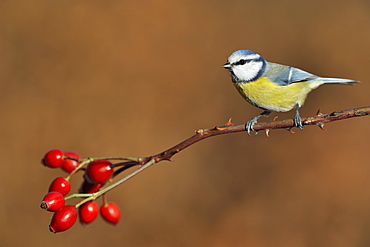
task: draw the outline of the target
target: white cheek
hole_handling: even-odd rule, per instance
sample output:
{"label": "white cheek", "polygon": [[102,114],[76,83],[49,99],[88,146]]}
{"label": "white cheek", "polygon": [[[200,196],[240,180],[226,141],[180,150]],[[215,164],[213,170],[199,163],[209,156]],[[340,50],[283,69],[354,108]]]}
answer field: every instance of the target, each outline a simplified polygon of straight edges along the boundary
{"label": "white cheek", "polygon": [[262,68],[263,64],[262,62],[253,62],[253,61],[243,65],[235,66],[233,69],[233,71],[237,78],[238,78],[242,81],[248,81],[256,77],[259,72]]}

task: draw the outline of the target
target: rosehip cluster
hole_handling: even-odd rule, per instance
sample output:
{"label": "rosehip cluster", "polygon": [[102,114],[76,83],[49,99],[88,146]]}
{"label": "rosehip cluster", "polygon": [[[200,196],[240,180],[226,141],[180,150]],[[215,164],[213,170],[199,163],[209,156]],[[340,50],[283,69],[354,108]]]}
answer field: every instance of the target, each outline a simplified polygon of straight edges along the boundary
{"label": "rosehip cluster", "polygon": [[55,233],[67,230],[72,227],[77,220],[78,216],[82,225],[86,225],[94,221],[100,212],[101,217],[107,222],[114,225],[118,223],[121,215],[119,207],[114,202],[106,202],[103,196],[103,205],[99,207],[98,203],[94,199],[73,205],[66,205],[65,201],[71,198],[77,197],[76,194],[67,196],[71,189],[69,178],[79,170],[84,170],[83,181],[78,191],[79,193],[88,194],[97,192],[103,187],[109,183],[113,177],[114,171],[112,164],[109,160],[95,160],[87,163],[87,167],[80,167],[85,165],[78,161],[82,157],[75,152],[64,152],[58,149],[53,149],[46,153],[42,160],[42,164],[51,168],[60,168],[69,174],[65,177],[58,177],[53,180],[49,187],[49,192],[45,195],[41,204],[41,208],[54,213],[49,226],[50,231]]}
{"label": "rosehip cluster", "polygon": [[62,150],[56,149],[52,149],[54,150],[51,150],[47,153],[46,154],[42,160],[42,163],[46,166],[52,168],[58,168],[60,167],[65,171],[69,173],[73,171],[78,166],[78,162],[75,160],[71,159],[67,159],[64,157],[70,157],[76,159],[81,159],[80,155],[75,152],[63,152]]}

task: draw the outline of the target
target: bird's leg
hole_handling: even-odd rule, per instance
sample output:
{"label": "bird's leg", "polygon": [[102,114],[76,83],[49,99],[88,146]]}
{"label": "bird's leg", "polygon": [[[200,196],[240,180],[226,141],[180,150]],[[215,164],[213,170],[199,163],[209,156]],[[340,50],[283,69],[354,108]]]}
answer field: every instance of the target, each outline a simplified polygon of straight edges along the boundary
{"label": "bird's leg", "polygon": [[269,111],[265,111],[260,114],[252,118],[251,120],[247,122],[245,126],[245,130],[246,130],[249,136],[250,136],[250,132],[255,130],[253,128],[253,127],[256,122],[257,124],[257,120],[262,116],[266,116],[267,117],[269,116],[271,112]]}
{"label": "bird's leg", "polygon": [[295,127],[299,128],[303,130],[303,127],[301,118],[299,112],[299,106],[297,103],[296,108],[296,109],[294,117],[294,123]]}

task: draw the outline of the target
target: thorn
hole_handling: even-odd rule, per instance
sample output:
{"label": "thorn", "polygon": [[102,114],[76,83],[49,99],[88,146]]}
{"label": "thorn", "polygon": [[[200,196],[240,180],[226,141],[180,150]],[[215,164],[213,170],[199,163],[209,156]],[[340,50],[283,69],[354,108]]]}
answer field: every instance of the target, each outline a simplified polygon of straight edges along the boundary
{"label": "thorn", "polygon": [[216,126],[210,129],[202,130],[200,131],[202,132],[196,132],[199,134],[204,134],[205,131],[210,132],[221,131],[225,129],[227,129],[227,127],[218,127]]}
{"label": "thorn", "polygon": [[275,116],[272,120],[272,121],[276,121],[276,120],[278,117],[279,116]]}
{"label": "thorn", "polygon": [[296,133],[292,130],[292,126],[291,128],[287,128],[288,131],[293,134]]}
{"label": "thorn", "polygon": [[226,126],[235,125],[231,122],[232,118],[229,118],[227,123],[225,124]]}
{"label": "thorn", "polygon": [[316,113],[315,116],[321,116],[324,114],[321,113],[321,109],[319,108]]}
{"label": "thorn", "polygon": [[266,129],[265,132],[266,136],[269,137],[271,137],[269,135],[270,129]]}
{"label": "thorn", "polygon": [[221,131],[228,128],[224,127],[216,127],[213,129],[211,130]]}
{"label": "thorn", "polygon": [[324,123],[322,122],[318,122],[317,125],[321,130],[326,131],[326,129],[324,129]]}
{"label": "thorn", "polygon": [[333,112],[328,115],[331,117],[337,117],[340,115],[336,112]]}
{"label": "thorn", "polygon": [[[213,131],[211,130],[221,131],[227,129],[226,127],[216,127],[218,126],[214,127],[214,128],[210,130]],[[231,122],[232,118],[229,118],[226,124],[224,125],[226,126],[228,126],[235,125]]]}

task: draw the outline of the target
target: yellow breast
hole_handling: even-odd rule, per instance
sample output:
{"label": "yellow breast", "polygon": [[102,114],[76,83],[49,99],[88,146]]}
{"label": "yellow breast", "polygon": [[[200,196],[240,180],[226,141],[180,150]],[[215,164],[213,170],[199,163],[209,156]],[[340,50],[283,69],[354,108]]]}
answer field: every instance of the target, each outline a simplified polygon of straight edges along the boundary
{"label": "yellow breast", "polygon": [[239,92],[247,101],[256,106],[266,110],[283,112],[288,111],[292,109],[298,104],[300,107],[304,102],[308,93],[313,89],[309,82],[306,81],[294,83],[284,86],[278,84],[271,81],[266,77],[262,77],[257,80],[252,82],[240,83],[233,83]]}

